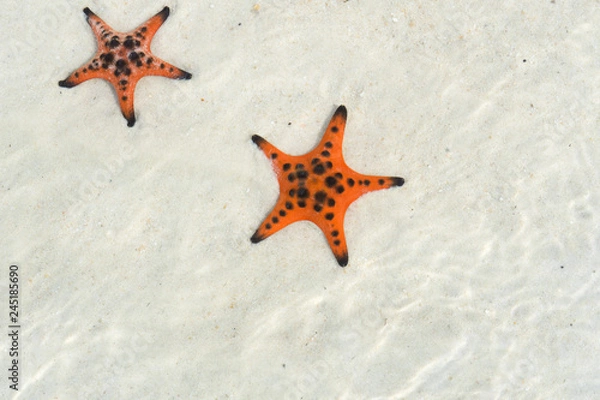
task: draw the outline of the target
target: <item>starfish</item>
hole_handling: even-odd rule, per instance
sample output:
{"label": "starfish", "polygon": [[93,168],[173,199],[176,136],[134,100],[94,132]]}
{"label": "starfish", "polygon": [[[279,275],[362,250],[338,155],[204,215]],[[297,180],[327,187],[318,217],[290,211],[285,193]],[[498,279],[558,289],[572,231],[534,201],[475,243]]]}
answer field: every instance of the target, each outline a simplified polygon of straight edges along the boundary
{"label": "starfish", "polygon": [[174,79],[191,79],[192,75],[162,60],[151,53],[150,47],[153,36],[168,17],[170,12],[169,7],[164,7],[162,11],[132,31],[124,33],[117,32],[109,26],[87,7],[82,10],[86,15],[86,19],[96,37],[98,50],[91,60],[75,71],[67,78],[59,82],[59,86],[69,88],[93,78],[105,79],[113,86],[117,94],[122,113],[126,120],[129,127],[133,126],[136,120],[134,110],[134,93],[135,87],[139,80],[146,76],[161,76]]}
{"label": "starfish", "polygon": [[339,265],[343,267],[348,264],[348,251],[343,226],[345,214],[350,204],[366,193],[404,184],[404,178],[363,175],[346,166],[342,153],[342,143],[347,117],[347,109],[341,104],[333,115],[321,141],[314,149],[305,155],[295,156],[285,154],[258,135],[252,136],[252,140],[265,154],[270,160],[278,179],[280,194],[276,205],[251,238],[252,243],[258,243],[287,226],[298,221],[307,220],[316,224],[323,232]]}

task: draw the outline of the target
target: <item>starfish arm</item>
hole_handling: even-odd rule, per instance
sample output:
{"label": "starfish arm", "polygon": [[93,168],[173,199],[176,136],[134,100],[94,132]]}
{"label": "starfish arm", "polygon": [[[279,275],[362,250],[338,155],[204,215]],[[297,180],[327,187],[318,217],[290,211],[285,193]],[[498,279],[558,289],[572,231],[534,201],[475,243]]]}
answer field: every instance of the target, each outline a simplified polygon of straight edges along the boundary
{"label": "starfish arm", "polygon": [[334,212],[331,210],[326,212],[319,218],[314,218],[313,221],[322,231],[338,263],[342,268],[348,265],[348,250],[344,230],[344,226],[345,210],[338,210],[338,212]]}
{"label": "starfish arm", "polygon": [[192,78],[192,74],[177,67],[167,62],[156,57],[147,58],[145,67],[146,75],[159,76],[174,79],[184,80],[188,80]]}
{"label": "starfish arm", "polygon": [[96,78],[103,78],[99,71],[91,71],[87,63],[86,64],[73,72],[65,79],[58,82],[59,86],[67,88],[71,88],[80,84],[88,80]]}
{"label": "starfish arm", "polygon": [[265,239],[293,223],[302,220],[306,220],[304,213],[291,211],[294,209],[294,204],[284,197],[284,196],[280,196],[278,202],[270,213],[261,224],[251,238],[251,243],[257,243]]}
{"label": "starfish arm", "polygon": [[331,149],[335,149],[334,157],[339,154],[339,158],[343,158],[341,151],[343,139],[347,118],[347,108],[341,104],[334,113],[331,119],[320,143],[315,149],[324,149],[331,153]]}
{"label": "starfish arm", "polygon": [[[365,192],[375,191],[379,190],[386,189],[397,186],[399,187],[403,185],[405,181],[403,177],[382,176],[366,175],[362,175],[363,184],[365,187]],[[370,186],[367,182],[371,182]]]}
{"label": "starfish arm", "polygon": [[150,42],[155,34],[162,25],[166,20],[170,14],[170,10],[168,6],[165,6],[161,11],[145,22],[136,28],[133,32],[133,34],[139,37],[143,36]]}
{"label": "starfish arm", "polygon": [[103,40],[106,40],[107,45],[114,35],[113,34],[114,30],[92,11],[87,7],[82,10],[86,15],[86,19],[92,30],[97,40],[99,48],[102,44]]}
{"label": "starfish arm", "polygon": [[[283,154],[282,152],[259,135],[253,135],[252,140],[263,152],[269,160],[275,160],[279,154]],[[277,163],[273,161],[272,166],[275,171],[278,177],[281,173],[281,169]]]}
{"label": "starfish arm", "polygon": [[402,186],[405,182],[404,178],[388,176],[364,175],[348,169],[350,171],[343,174],[347,177],[345,187],[347,194],[344,198],[345,202],[348,206],[358,198],[367,193],[397,186]]}
{"label": "starfish arm", "polygon": [[113,85],[115,89],[119,104],[122,114],[127,121],[127,127],[133,127],[136,121],[135,113],[134,108],[134,96],[135,88],[139,79],[140,78],[132,77],[128,80],[120,80],[123,84],[115,82]]}

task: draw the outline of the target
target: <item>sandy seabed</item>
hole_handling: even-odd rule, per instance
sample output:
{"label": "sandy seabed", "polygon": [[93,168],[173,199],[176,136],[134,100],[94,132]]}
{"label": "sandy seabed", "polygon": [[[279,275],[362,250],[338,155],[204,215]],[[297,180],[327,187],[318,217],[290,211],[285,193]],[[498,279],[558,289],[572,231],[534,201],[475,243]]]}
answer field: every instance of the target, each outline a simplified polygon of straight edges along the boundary
{"label": "sandy seabed", "polygon": [[[4,378],[0,393],[15,399],[591,399],[600,397],[600,169],[600,8],[597,1],[413,2],[351,0],[311,1],[54,1],[8,1],[0,18],[1,84],[0,187],[2,323],[8,331],[9,265],[19,266],[19,392]],[[343,103],[349,110],[343,151],[348,165],[365,174],[404,176],[405,186],[364,195],[349,208],[345,222],[351,263],[339,268],[319,228],[308,222],[297,223],[256,245],[248,240],[277,200],[278,184],[268,161],[249,138],[257,133],[289,154],[304,154],[318,143],[335,108]],[[97,79],[68,90],[56,84],[94,55],[96,44],[81,9],[88,6],[116,30],[128,32],[168,5],[172,13],[153,40],[153,53],[194,74],[188,82],[149,76],[136,88],[137,125],[127,128],[110,84]],[[10,368],[10,336],[2,335],[2,370]]]}

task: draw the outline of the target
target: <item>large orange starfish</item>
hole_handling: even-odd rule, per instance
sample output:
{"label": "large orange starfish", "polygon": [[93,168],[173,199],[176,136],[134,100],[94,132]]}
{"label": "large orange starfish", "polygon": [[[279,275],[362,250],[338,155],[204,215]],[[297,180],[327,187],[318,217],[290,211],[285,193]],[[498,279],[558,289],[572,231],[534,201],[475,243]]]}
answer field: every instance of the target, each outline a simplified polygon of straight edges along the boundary
{"label": "large orange starfish", "polygon": [[347,115],[347,109],[342,104],[335,112],[320,143],[310,152],[301,156],[293,156],[283,153],[257,134],[251,138],[271,161],[279,182],[280,192],[279,198],[274,208],[251,238],[252,243],[259,242],[294,222],[305,220],[315,223],[323,232],[340,266],[345,267],[348,263],[348,251],[343,226],[345,214],[348,206],[362,195],[368,192],[403,185],[405,179],[398,177],[387,177],[362,175],[346,165],[342,153],[342,144]]}
{"label": "large orange starfish", "polygon": [[83,11],[90,26],[97,40],[98,49],[94,57],[64,80],[59,81],[59,86],[69,88],[73,87],[90,79],[97,78],[104,79],[111,83],[117,94],[123,116],[127,119],[129,128],[135,124],[134,101],[134,92],[137,81],[146,76],[162,76],[174,79],[190,79],[192,75],[162,60],[151,53],[150,47],[153,36],[171,13],[168,7],[164,7],[162,11],[132,31],[125,33],[116,32],[86,6]]}

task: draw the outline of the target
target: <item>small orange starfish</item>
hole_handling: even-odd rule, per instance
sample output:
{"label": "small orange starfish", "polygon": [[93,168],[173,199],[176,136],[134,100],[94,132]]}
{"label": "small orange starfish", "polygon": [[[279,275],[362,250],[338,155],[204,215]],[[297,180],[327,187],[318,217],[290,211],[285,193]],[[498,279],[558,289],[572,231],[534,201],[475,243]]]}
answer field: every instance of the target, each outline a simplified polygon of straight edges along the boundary
{"label": "small orange starfish", "polygon": [[158,58],[151,53],[150,47],[153,36],[171,13],[168,7],[164,7],[162,11],[132,31],[125,33],[116,32],[86,6],[83,10],[97,40],[98,49],[94,57],[64,80],[59,81],[59,86],[69,88],[73,87],[90,79],[97,78],[104,79],[111,83],[117,94],[123,116],[127,119],[129,128],[135,124],[134,101],[134,92],[137,81],[146,76],[162,76],[174,79],[191,79],[192,75]]}
{"label": "small orange starfish", "polygon": [[367,192],[403,185],[405,179],[398,177],[386,177],[362,175],[347,166],[342,156],[342,141],[347,118],[347,109],[342,104],[335,112],[320,143],[310,152],[301,156],[293,156],[283,153],[257,134],[251,138],[271,161],[279,182],[280,196],[274,208],[251,238],[252,243],[257,243],[296,221],[307,220],[315,223],[323,232],[340,266],[345,267],[348,263],[348,251],[343,226],[345,213],[350,204]]}

